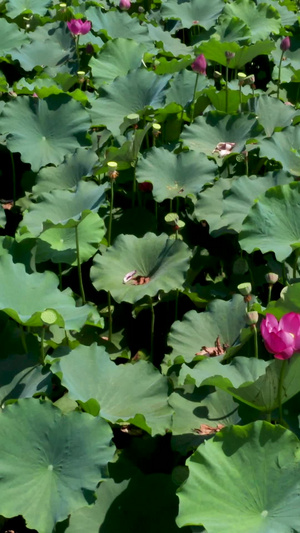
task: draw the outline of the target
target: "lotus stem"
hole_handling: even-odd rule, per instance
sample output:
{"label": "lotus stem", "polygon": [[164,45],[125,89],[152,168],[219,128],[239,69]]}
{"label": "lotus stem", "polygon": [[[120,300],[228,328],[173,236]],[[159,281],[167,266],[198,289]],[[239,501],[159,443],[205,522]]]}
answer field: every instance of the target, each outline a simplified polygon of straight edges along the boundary
{"label": "lotus stem", "polygon": [[82,277],[81,267],[80,258],[79,239],[78,236],[78,224],[76,224],[75,228],[76,248],[77,261],[78,275],[80,291],[81,296],[82,300],[82,304],[83,306],[86,302],[83,284]]}
{"label": "lotus stem", "polygon": [[228,110],[228,63],[226,66],[226,77],[225,82],[226,80],[226,85],[225,89],[226,87],[225,104],[225,110],[227,114]]}
{"label": "lotus stem", "polygon": [[112,319],[111,302],[111,294],[109,290],[108,293],[108,315],[109,327],[108,338],[111,343],[112,337]]}
{"label": "lotus stem", "polygon": [[178,318],[178,305],[179,293],[179,289],[176,289],[175,306],[175,322]]}
{"label": "lotus stem", "polygon": [[24,329],[22,325],[19,325],[20,329],[21,337],[21,342],[24,350],[27,355],[28,351],[25,335],[24,332]]}
{"label": "lotus stem", "polygon": [[132,207],[136,206],[135,205],[136,189],[137,189],[136,182],[136,176],[135,167],[134,169],[133,186],[133,190],[132,203]]}
{"label": "lotus stem", "polygon": [[16,175],[15,168],[14,157],[12,152],[10,152],[11,162],[12,166],[12,170],[13,186],[13,201],[15,205],[16,197]]}
{"label": "lotus stem", "polygon": [[194,88],[192,103],[191,110],[191,123],[193,123],[194,119],[194,115],[195,103],[196,93],[199,76],[199,72],[198,74],[197,72],[196,77]]}
{"label": "lotus stem", "polygon": [[281,78],[281,67],[284,54],[284,49],[281,54],[279,65],[278,72],[278,78],[277,95],[277,99],[279,99],[279,94]]}
{"label": "lotus stem", "polygon": [[75,38],[75,45],[76,53],[78,64],[78,70],[80,70],[80,64],[79,47],[79,35],[76,35]]}
{"label": "lotus stem", "polygon": [[271,284],[269,284],[268,289],[268,300],[267,305],[269,304],[271,300],[272,290],[273,285]]}
{"label": "lotus stem", "polygon": [[44,343],[45,333],[45,326],[42,326],[41,331],[41,337],[40,354],[41,364],[44,365],[45,357]]}
{"label": "lotus stem", "polygon": [[59,288],[61,292],[63,290],[62,285],[62,270],[61,263],[58,263],[58,267],[59,279]]}
{"label": "lotus stem", "polygon": [[258,337],[257,328],[255,324],[253,324],[252,329],[253,327],[254,339],[254,354],[255,358],[258,358]]}
{"label": "lotus stem", "polygon": [[282,409],[282,388],[284,376],[287,360],[283,360],[282,363],[279,379],[278,391],[278,395],[279,415],[279,422],[281,425],[285,425],[283,418]]}
{"label": "lotus stem", "polygon": [[109,220],[108,233],[108,247],[112,246],[111,245],[112,224],[113,203],[114,201],[114,181],[115,180],[111,179],[111,189],[110,208]]}
{"label": "lotus stem", "polygon": [[153,362],[154,348],[154,336],[155,318],[155,314],[154,310],[152,297],[150,297],[150,301],[151,317],[151,332],[150,347],[150,351],[151,359]]}
{"label": "lotus stem", "polygon": [[239,85],[239,99],[240,105],[239,110],[241,114],[242,112],[242,87],[240,83]]}

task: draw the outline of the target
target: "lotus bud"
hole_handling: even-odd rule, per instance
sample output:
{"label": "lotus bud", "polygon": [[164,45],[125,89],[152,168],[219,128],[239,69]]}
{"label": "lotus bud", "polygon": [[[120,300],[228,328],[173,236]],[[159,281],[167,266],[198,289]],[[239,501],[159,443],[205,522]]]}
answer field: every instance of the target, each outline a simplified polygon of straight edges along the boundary
{"label": "lotus bud", "polygon": [[230,60],[234,58],[235,57],[235,53],[233,53],[235,52],[225,51],[225,56],[228,64],[230,61]]}
{"label": "lotus bud", "polygon": [[145,12],[145,8],[144,10],[143,6],[139,6],[138,8],[138,12],[140,13],[144,13]]}
{"label": "lotus bud", "polygon": [[130,0],[120,0],[119,7],[122,10],[129,10],[131,6],[131,4]]}
{"label": "lotus bud", "polygon": [[279,277],[276,273],[267,273],[265,276],[266,281],[269,285],[273,285],[278,281]]}
{"label": "lotus bud", "polygon": [[286,37],[282,40],[280,45],[280,49],[284,52],[290,49],[291,43],[290,44],[290,39],[288,36]]}
{"label": "lotus bud", "polygon": [[245,320],[246,324],[250,326],[253,325],[257,324],[258,320],[259,320],[259,316],[257,311],[248,311],[245,316]]}
{"label": "lotus bud", "polygon": [[250,295],[252,291],[252,286],[250,282],[246,282],[238,285],[237,288],[239,291],[241,295],[246,296]]}
{"label": "lotus bud", "polygon": [[200,54],[191,65],[192,70],[197,73],[200,74],[206,75],[206,71],[207,63],[205,58],[203,54]]}

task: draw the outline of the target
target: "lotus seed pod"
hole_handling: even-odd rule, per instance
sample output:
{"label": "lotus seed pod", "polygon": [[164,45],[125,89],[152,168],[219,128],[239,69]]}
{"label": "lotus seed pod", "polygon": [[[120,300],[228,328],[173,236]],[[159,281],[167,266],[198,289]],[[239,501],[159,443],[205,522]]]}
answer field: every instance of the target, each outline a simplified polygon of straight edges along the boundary
{"label": "lotus seed pod", "polygon": [[245,321],[247,325],[253,325],[257,324],[258,320],[259,320],[259,316],[257,311],[250,311],[246,313],[245,317]]}
{"label": "lotus seed pod", "polygon": [[273,272],[265,274],[265,278],[266,280],[269,285],[273,285],[278,281],[279,277],[276,273],[271,273]]}
{"label": "lotus seed pod", "polygon": [[250,282],[246,282],[238,285],[237,288],[239,291],[241,295],[246,296],[250,295],[252,291],[252,286]]}

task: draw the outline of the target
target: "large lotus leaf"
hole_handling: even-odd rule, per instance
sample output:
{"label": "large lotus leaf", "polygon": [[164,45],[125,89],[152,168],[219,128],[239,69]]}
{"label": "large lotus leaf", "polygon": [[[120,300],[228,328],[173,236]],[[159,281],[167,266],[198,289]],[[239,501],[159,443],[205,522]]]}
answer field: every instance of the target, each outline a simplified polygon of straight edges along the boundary
{"label": "large lotus leaf", "polygon": [[213,186],[208,188],[201,193],[198,200],[195,205],[194,210],[194,217],[200,222],[204,219],[209,225],[210,234],[215,237],[227,231],[227,223],[220,216],[223,211],[224,196],[227,190],[230,189],[233,183],[233,179],[228,178],[226,179],[220,178]]}
{"label": "large lotus leaf", "polygon": [[227,62],[225,54],[225,51],[234,52],[235,56],[230,59],[229,67],[240,69],[246,64],[251,62],[256,57],[260,55],[269,55],[271,51],[275,48],[275,42],[269,40],[259,41],[249,46],[240,46],[234,42],[221,42],[215,39],[211,39],[207,42],[201,43],[199,50],[205,55],[206,59],[211,60],[224,66],[226,66]]}
{"label": "large lotus leaf", "polygon": [[[283,26],[287,25],[289,26],[293,26],[297,19],[297,13],[295,13],[293,9],[292,11],[288,8],[288,4],[287,2],[285,6],[281,4],[275,0],[268,0],[268,5],[272,6],[277,10],[281,17],[281,22]],[[257,4],[259,5],[261,4],[265,4],[265,0],[257,0]]]}
{"label": "large lotus leaf", "polygon": [[166,429],[170,428],[172,411],[167,402],[168,386],[167,378],[163,376],[149,362],[141,361],[137,364],[116,365],[109,357],[102,346],[97,346],[95,342],[92,346],[85,346],[81,345],[65,355],[52,365],[51,370],[56,373],[62,374],[62,384],[68,389],[70,398],[86,402],[93,397],[100,405],[100,416],[113,423],[124,421],[132,423],[153,434],[159,433],[164,434]]}
{"label": "large lotus leaf", "polygon": [[183,28],[191,28],[195,23],[208,30],[214,25],[224,6],[223,2],[220,0],[212,0],[209,2],[200,2],[197,0],[184,1],[178,0],[168,0],[163,2],[161,10],[162,18],[165,19],[178,19],[181,21]]}
{"label": "large lotus leaf", "polygon": [[185,145],[194,150],[202,152],[209,156],[214,156],[213,152],[219,142],[232,142],[237,144],[231,152],[239,152],[244,148],[246,141],[253,138],[257,133],[257,119],[252,115],[237,115],[233,116],[217,111],[211,111],[206,116],[198,117],[191,126],[185,126],[181,137]]}
{"label": "large lotus leaf", "polygon": [[26,273],[24,264],[18,263],[13,263],[11,255],[4,255],[0,257],[0,281],[2,289],[0,295],[0,308],[9,316],[21,324],[29,326],[43,326],[44,323],[41,318],[41,312],[47,309],[54,309],[59,315],[58,320],[58,324],[65,327],[65,329],[72,329],[79,330],[85,322],[90,311],[89,306],[84,306],[80,308],[75,308],[75,302],[71,295],[71,290],[68,289],[62,292],[57,288],[59,281],[57,277],[53,272],[47,271],[43,273],[35,272],[31,274]]}
{"label": "large lotus leaf", "polygon": [[238,413],[238,405],[229,394],[219,389],[213,392],[202,389],[195,389],[193,393],[186,393],[179,391],[173,392],[169,398],[169,403],[174,411],[172,419],[172,435],[192,434],[191,433],[197,434],[196,430],[199,430],[201,424],[205,424],[215,428],[218,424],[228,425],[237,424],[240,420]]}
{"label": "large lotus leaf", "polygon": [[[49,74],[53,77],[59,72],[70,71],[76,73],[75,46],[74,40],[65,23],[58,24],[56,23],[36,28],[35,32],[29,34],[32,39],[30,43],[24,45],[12,54],[13,59],[18,60],[22,68],[27,71],[31,71],[36,67],[43,66]],[[52,82],[53,86],[56,83]]]}
{"label": "large lotus leaf", "polygon": [[127,76],[118,78],[109,85],[101,89],[100,98],[91,102],[92,107],[90,112],[92,123],[94,126],[104,125],[116,136],[120,134],[120,128],[126,116],[133,113],[143,112],[146,108],[151,107],[157,109],[164,106],[166,89],[166,86],[171,76],[170,75],[158,76],[152,72],[142,69],[138,69],[130,72]]}
{"label": "large lotus leaf", "polygon": [[237,232],[241,231],[243,221],[249,212],[256,198],[272,187],[289,183],[293,179],[286,173],[282,171],[279,172],[269,173],[263,177],[253,177],[242,176],[235,181],[223,200],[223,212],[221,216],[221,223],[226,224],[228,229],[233,229]]}
{"label": "large lotus leaf", "polygon": [[99,186],[92,182],[88,182],[80,181],[77,190],[73,192],[66,190],[54,190],[48,193],[44,193],[40,198],[38,203],[31,203],[29,209],[25,214],[21,226],[26,226],[30,232],[36,236],[40,234],[43,228],[43,222],[50,221],[54,224],[65,224],[69,219],[79,220],[83,211],[88,210],[97,212],[100,206],[105,200],[105,186]]}
{"label": "large lotus leaf", "polygon": [[176,486],[170,475],[158,473],[146,475],[139,473],[130,479],[117,484],[112,478],[100,485],[96,492],[97,500],[93,506],[82,508],[71,515],[69,526],[65,533],[82,533],[86,530],[90,533],[115,533],[120,530],[124,533],[140,532],[141,524],[143,533],[181,533],[175,522],[175,518],[178,512],[178,502],[175,492]]}
{"label": "large lotus leaf", "polygon": [[85,15],[92,23],[93,31],[103,33],[113,39],[117,38],[132,39],[140,43],[149,43],[150,48],[154,48],[148,35],[147,26],[140,24],[139,19],[130,17],[128,13],[124,12],[114,11],[112,10],[105,13],[96,7],[90,7],[86,10]]}
{"label": "large lotus leaf", "polygon": [[247,41],[251,37],[251,33],[250,29],[244,21],[237,18],[222,14],[220,17],[216,26],[216,35],[214,34],[215,39],[219,37],[221,42],[238,42]]}
{"label": "large lotus leaf", "polygon": [[[189,376],[189,380],[194,380],[197,386],[212,385],[226,391],[241,401],[259,410],[270,412],[278,407],[278,387],[280,374],[282,366],[282,362],[278,360],[267,362],[253,358],[241,357],[235,357],[233,361],[228,365],[224,365],[215,359],[208,359],[200,362],[192,370],[184,364],[180,374],[180,382],[184,383],[185,379]],[[293,357],[284,374],[283,385],[282,404],[300,391],[299,375],[300,363],[300,354]]]}
{"label": "large lotus leaf", "polygon": [[103,221],[97,213],[85,212],[83,218],[77,223],[72,220],[64,225],[58,225],[49,228],[42,233],[37,241],[36,255],[35,259],[37,263],[50,260],[56,263],[66,263],[74,266],[78,264],[76,238],[76,225],[77,227],[77,235],[80,254],[80,263],[88,261],[95,253],[106,231]]}
{"label": "large lotus leaf", "polygon": [[120,38],[113,41],[108,41],[102,48],[100,53],[97,58],[92,58],[88,65],[92,70],[92,75],[97,85],[98,84],[111,83],[117,76],[124,76],[131,70],[138,68],[141,64],[143,56],[147,49],[146,46],[129,39]]}
{"label": "large lotus leaf", "polygon": [[0,359],[0,402],[1,406],[7,400],[32,397],[34,394],[44,392],[52,392],[51,372],[47,369],[42,367],[36,354],[29,353],[25,354],[11,355],[3,359]]}
{"label": "large lotus leaf", "polygon": [[[184,69],[180,72],[176,73],[170,83],[170,87],[167,91],[166,98],[166,104],[176,103],[180,105],[184,109],[192,101],[195,84],[196,76],[195,72]],[[197,92],[202,90],[210,84],[206,76],[199,76],[197,86]]]}
{"label": "large lotus leaf", "polygon": [[12,52],[16,48],[20,46],[28,41],[28,37],[24,31],[21,31],[17,25],[13,23],[8,23],[5,18],[0,18],[0,56],[3,57]]}
{"label": "large lotus leaf", "polygon": [[265,138],[259,142],[260,152],[260,157],[264,156],[270,159],[274,159],[280,162],[283,169],[298,177],[300,176],[300,159],[299,155],[300,147],[300,126],[293,127],[286,128],[283,132],[274,132],[271,138]]}
{"label": "large lotus leaf", "polygon": [[177,521],[180,528],[186,525],[204,525],[210,533],[289,533],[300,529],[299,460],[299,439],[292,433],[279,426],[273,426],[266,422],[258,421],[243,427],[233,426],[222,430],[211,440],[200,446],[187,463],[190,476],[179,492],[179,514]]}
{"label": "large lotus leaf", "polygon": [[278,12],[272,5],[262,4],[257,5],[251,0],[237,0],[233,3],[227,4],[224,9],[224,13],[232,17],[236,17],[247,24],[251,31],[252,40],[255,42],[259,40],[263,40],[269,37],[270,33],[277,34],[280,32],[281,26],[281,20]]}
{"label": "large lotus leaf", "polygon": [[180,39],[172,37],[169,31],[164,31],[161,26],[156,26],[149,24],[147,29],[148,29],[150,39],[155,42],[156,46],[159,48],[163,48],[166,52],[170,52],[176,57],[181,56],[185,56],[188,54],[193,54],[193,47],[185,45]]}
{"label": "large lotus leaf", "polygon": [[55,189],[76,189],[81,178],[87,176],[92,176],[94,165],[98,162],[98,158],[95,152],[96,151],[80,148],[72,155],[67,155],[63,163],[57,167],[51,166],[46,167],[40,170],[37,177],[37,182],[33,189],[34,194],[39,194],[51,191]]}
{"label": "large lotus leaf", "polygon": [[261,95],[258,99],[256,109],[257,118],[259,123],[264,127],[265,133],[267,137],[271,137],[276,127],[277,128],[284,128],[291,125],[293,118],[300,112],[291,107],[286,105],[282,102],[275,98],[271,98],[267,95]]}
{"label": "large lotus leaf", "polygon": [[[186,244],[179,240],[171,240],[165,233],[158,236],[152,233],[147,233],[144,237],[138,238],[133,235],[120,235],[111,247],[102,255],[96,255],[94,259],[94,265],[91,270],[91,279],[96,289],[110,291],[114,299],[118,302],[124,301],[134,303],[146,296],[153,297],[161,290],[167,292],[182,287],[188,267],[190,258],[190,251]],[[124,283],[125,276],[135,270],[135,276],[150,277],[150,282],[135,286],[131,281]]]}
{"label": "large lotus leaf", "polygon": [[216,171],[216,165],[203,154],[199,154],[194,151],[184,152],[177,155],[161,147],[159,148],[153,147],[151,151],[147,153],[143,159],[139,159],[136,169],[136,177],[138,182],[142,182],[147,181],[153,183],[153,196],[157,202],[161,202],[166,199],[172,199],[178,196],[186,197],[191,194],[195,195],[200,192],[203,186],[207,183],[213,181]]}
{"label": "large lotus leaf", "polygon": [[280,298],[272,306],[267,308],[267,311],[275,315],[279,320],[285,313],[293,312],[300,313],[300,283],[295,283],[295,284],[287,286],[281,291]]}
{"label": "large lotus leaf", "polygon": [[30,163],[33,171],[38,171],[41,167],[51,163],[57,165],[63,162],[65,155],[73,154],[80,145],[87,145],[86,134],[90,126],[89,115],[82,107],[80,103],[65,95],[61,94],[51,96],[42,100],[25,96],[19,97],[5,105],[1,119],[1,132],[7,134],[7,146],[11,152],[20,152],[22,161]]}
{"label": "large lotus leaf", "polygon": [[260,196],[255,203],[243,223],[240,235],[240,246],[249,253],[258,249],[265,253],[269,251],[273,251],[279,261],[284,261],[292,252],[296,248],[300,247],[300,222],[299,217],[300,195],[300,184],[294,183],[274,187],[268,190],[265,194]]}
{"label": "large lotus leaf", "polygon": [[29,12],[34,13],[40,15],[44,15],[47,11],[47,7],[52,3],[51,0],[8,0],[5,7],[6,7],[7,15],[11,18],[15,18],[19,15],[24,12]]}
{"label": "large lotus leaf", "polygon": [[2,495],[0,509],[2,515],[9,517],[23,514],[29,528],[37,529],[41,533],[48,533],[53,530],[55,523],[66,519],[71,512],[88,504],[100,480],[104,477],[107,464],[112,458],[115,449],[110,445],[112,433],[108,424],[100,418],[74,411],[65,415],[49,402],[42,403],[34,399],[27,399],[6,407],[0,416],[0,435],[1,451],[0,466],[1,476],[0,483]]}
{"label": "large lotus leaf", "polygon": [[219,338],[221,345],[231,346],[238,338],[241,330],[245,324],[245,303],[242,295],[235,295],[230,301],[215,300],[209,304],[207,312],[198,313],[194,310],[187,312],[184,316],[182,321],[176,321],[172,326],[168,339],[168,345],[172,347],[172,353],[165,356],[165,361],[170,365],[176,362],[191,362],[195,357],[197,352],[200,352],[204,346],[209,347],[215,347],[216,340]]}

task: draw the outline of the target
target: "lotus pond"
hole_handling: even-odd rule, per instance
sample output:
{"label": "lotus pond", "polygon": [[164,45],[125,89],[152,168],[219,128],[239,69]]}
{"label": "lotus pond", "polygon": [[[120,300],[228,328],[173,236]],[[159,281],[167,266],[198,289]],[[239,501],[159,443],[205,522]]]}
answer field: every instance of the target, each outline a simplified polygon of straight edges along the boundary
{"label": "lotus pond", "polygon": [[5,0],[0,3],[0,150],[1,154],[0,215],[0,404],[0,531],[51,533],[300,533],[300,215],[300,14],[297,0],[172,0],[108,1]]}

